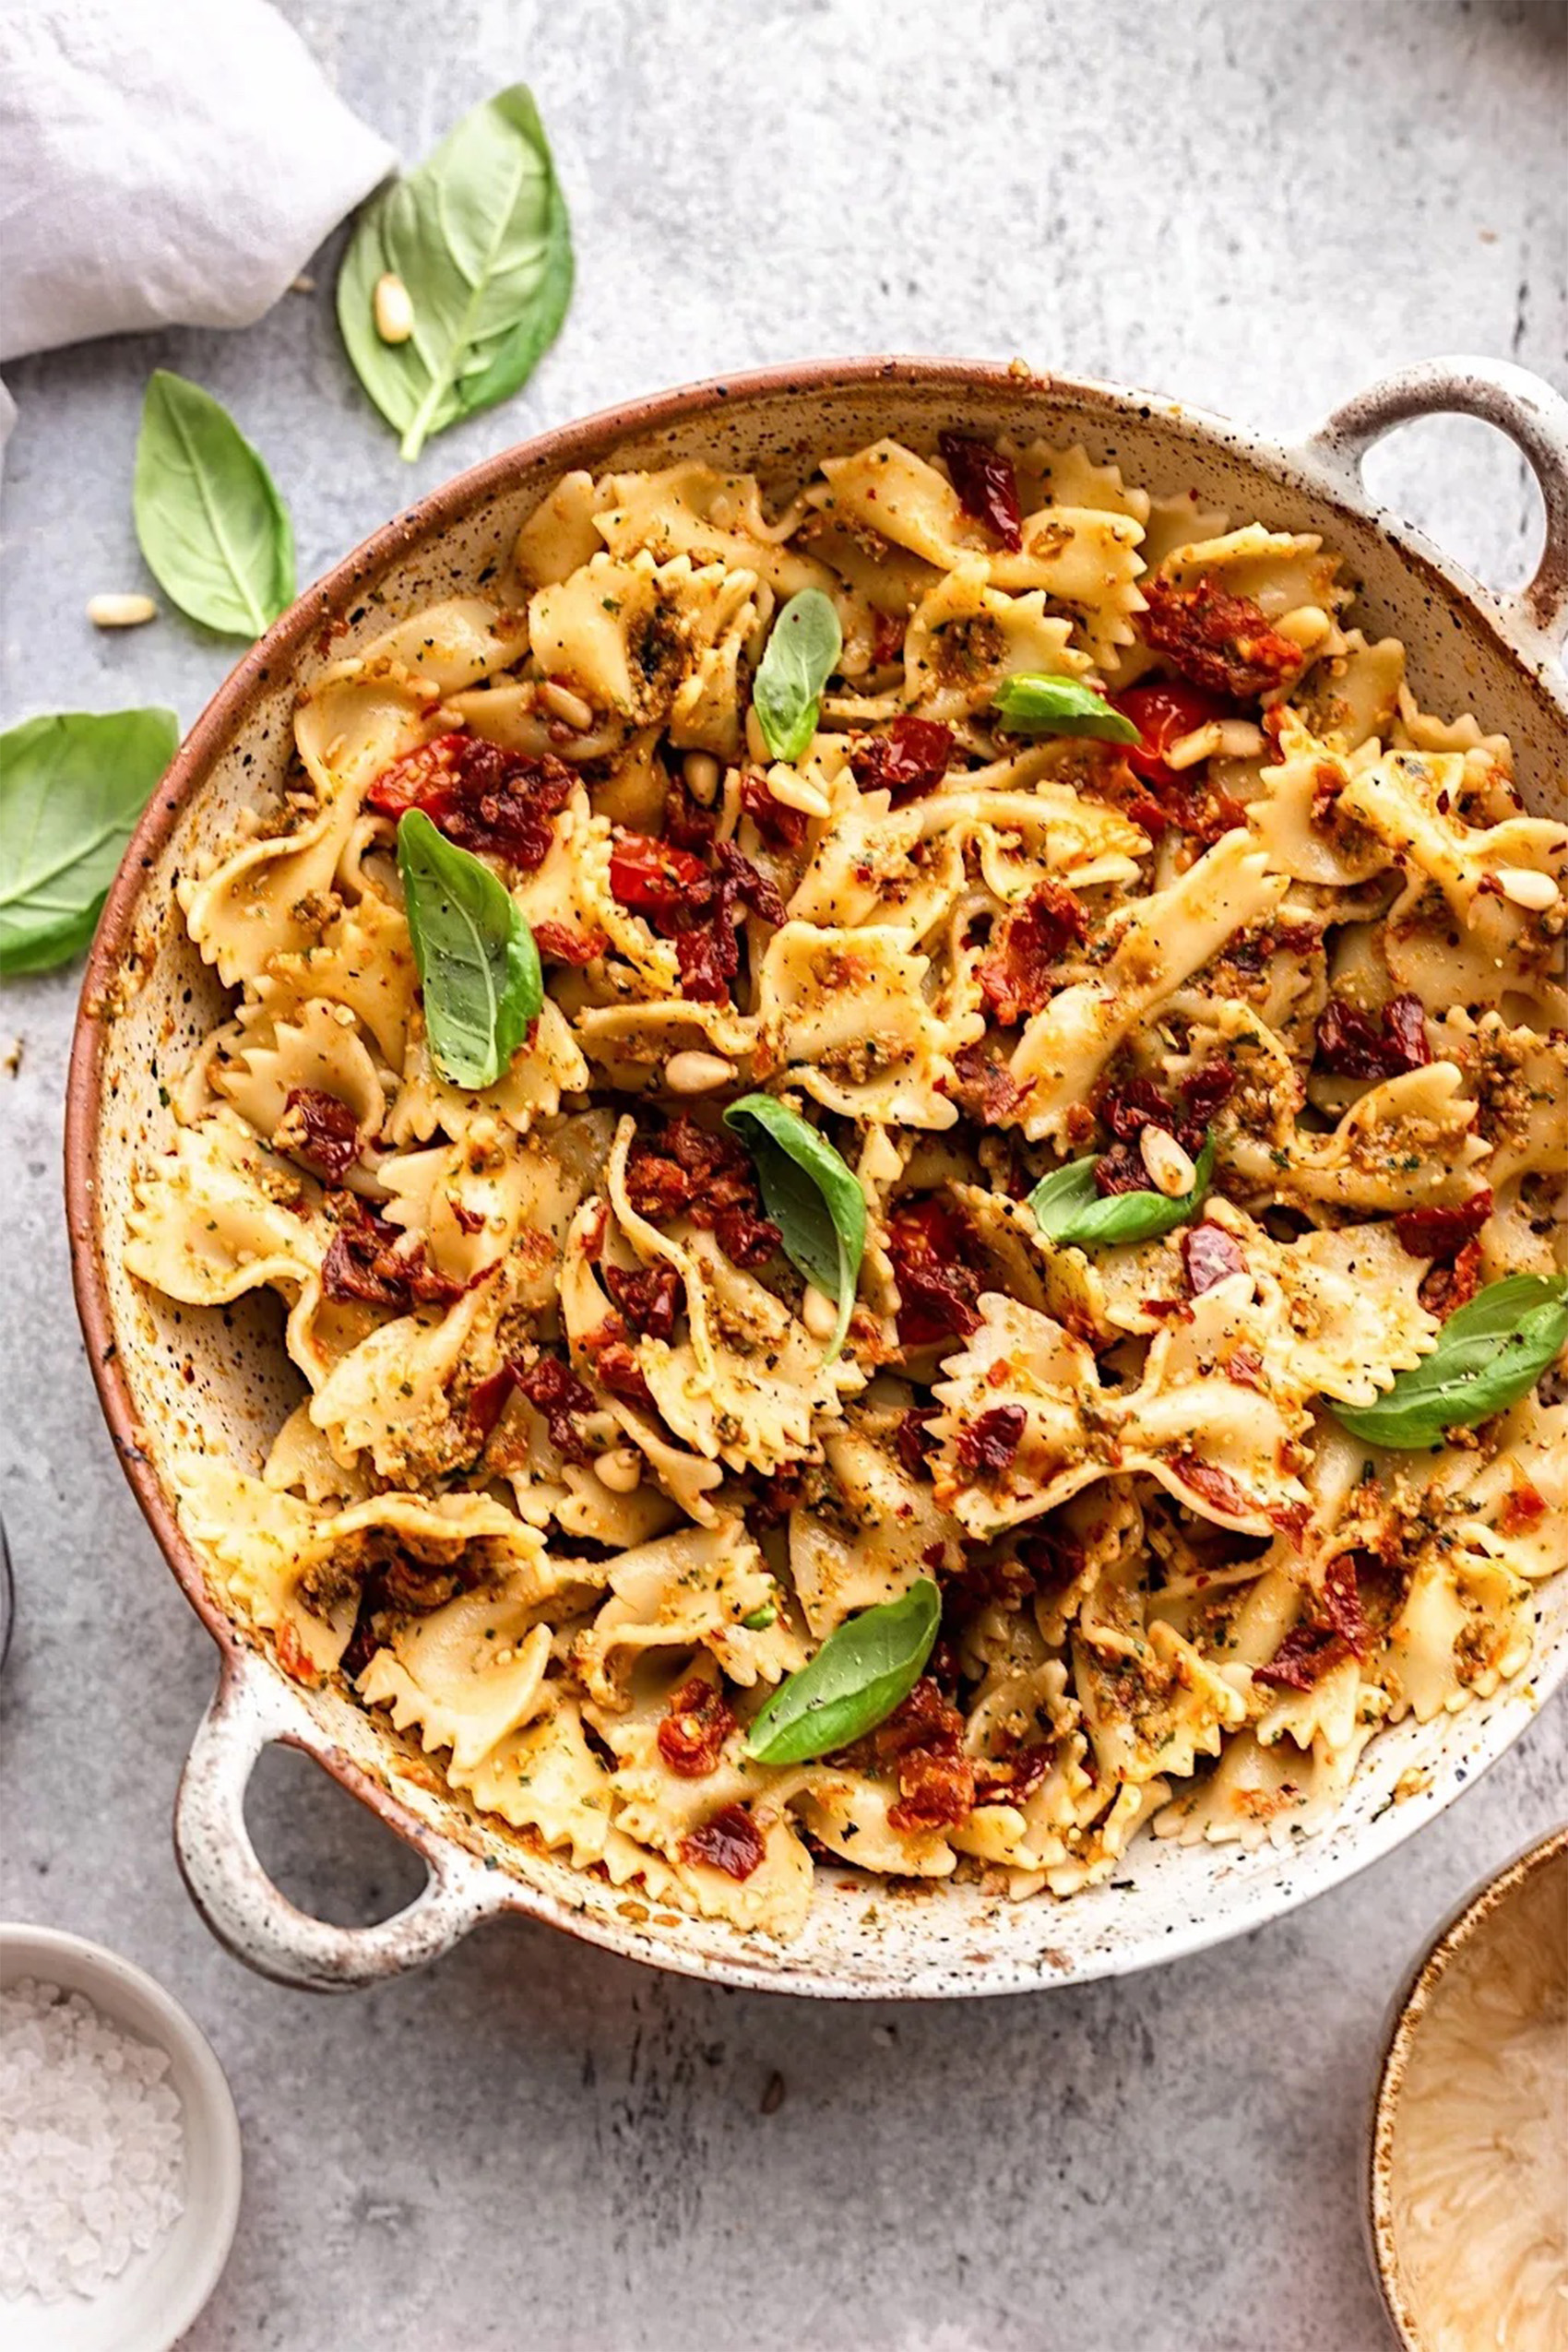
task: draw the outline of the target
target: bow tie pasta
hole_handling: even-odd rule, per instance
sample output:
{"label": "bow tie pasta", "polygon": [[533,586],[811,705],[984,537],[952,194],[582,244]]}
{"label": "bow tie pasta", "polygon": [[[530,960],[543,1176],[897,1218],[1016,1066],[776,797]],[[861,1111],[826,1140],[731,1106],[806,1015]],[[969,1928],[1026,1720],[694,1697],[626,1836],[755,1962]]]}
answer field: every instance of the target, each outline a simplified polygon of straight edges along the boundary
{"label": "bow tie pasta", "polygon": [[[1568,1140],[1567,826],[1523,812],[1505,739],[1419,710],[1396,640],[1369,641],[1332,549],[1146,489],[1084,450],[988,444],[956,429],[922,452],[885,439],[767,486],[686,457],[659,472],[568,475],[534,511],[487,591],[405,616],[303,694],[287,794],[178,888],[190,933],[234,1000],[172,1095],[168,1149],[142,1169],[127,1262],[139,1279],[201,1313],[272,1290],[298,1394],[263,1461],[181,1457],[182,1514],[224,1597],[303,1681],[335,1679],[489,1820],[646,1896],[782,1938],[805,1919],[818,1862],[918,1878],[984,1873],[1016,1897],[1064,1898],[1110,1877],[1136,1834],[1253,1840],[1327,1819],[1381,1724],[1454,1709],[1526,1666],[1538,1585],[1568,1559],[1568,1406],[1560,1400]],[[770,1746],[763,1727],[831,1647],[840,1709],[833,1735]],[[921,1611],[928,1629],[896,1689],[853,1684],[858,1631]],[[416,821],[447,879],[422,909],[403,854]],[[500,1044],[498,1003],[537,956],[535,992]],[[465,1053],[453,1053],[453,969],[466,956]]]}

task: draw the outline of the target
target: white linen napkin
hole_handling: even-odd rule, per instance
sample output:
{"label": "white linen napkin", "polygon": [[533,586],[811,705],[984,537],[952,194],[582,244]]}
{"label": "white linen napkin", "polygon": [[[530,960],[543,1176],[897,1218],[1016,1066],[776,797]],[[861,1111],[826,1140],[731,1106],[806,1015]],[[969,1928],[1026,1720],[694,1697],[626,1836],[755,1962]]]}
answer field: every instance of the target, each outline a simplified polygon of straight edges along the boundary
{"label": "white linen napkin", "polygon": [[393,151],[337,98],[298,36],[265,0],[0,0],[0,361],[95,337],[173,324],[237,327],[254,323],[285,291],[322,238],[393,166]]}

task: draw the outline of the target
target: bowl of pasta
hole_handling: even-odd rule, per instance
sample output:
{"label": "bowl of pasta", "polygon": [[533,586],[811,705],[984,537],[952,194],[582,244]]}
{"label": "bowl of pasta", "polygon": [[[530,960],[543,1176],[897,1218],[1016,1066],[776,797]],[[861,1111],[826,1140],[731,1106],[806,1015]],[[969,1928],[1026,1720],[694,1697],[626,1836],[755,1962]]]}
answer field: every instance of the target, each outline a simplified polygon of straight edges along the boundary
{"label": "bowl of pasta", "polygon": [[[1379,386],[1290,450],[1160,398],[1006,367],[901,361],[811,364],[662,396],[507,450],[399,517],[314,588],[243,661],[188,738],[132,842],[91,954],[70,1082],[66,1188],[79,1308],[110,1428],[161,1549],[221,1650],[221,1680],[181,1784],[175,1839],[189,1888],[218,1935],[273,1977],[329,1990],[409,1967],[507,1908],[652,1963],[749,1986],[851,1997],[1001,1992],[1144,1966],[1260,1923],[1385,1852],[1501,1752],[1568,1668],[1568,1313],[1563,618],[1568,606],[1568,403],[1506,364],[1440,361]],[[1546,494],[1547,551],[1526,590],[1494,597],[1367,500],[1360,458],[1394,424],[1438,410],[1483,415],[1518,443]],[[306,1748],[422,1853],[429,1883],[396,1918],[354,1930],[304,1918],[267,1880],[244,1827],[245,1781],[270,1740]]]}

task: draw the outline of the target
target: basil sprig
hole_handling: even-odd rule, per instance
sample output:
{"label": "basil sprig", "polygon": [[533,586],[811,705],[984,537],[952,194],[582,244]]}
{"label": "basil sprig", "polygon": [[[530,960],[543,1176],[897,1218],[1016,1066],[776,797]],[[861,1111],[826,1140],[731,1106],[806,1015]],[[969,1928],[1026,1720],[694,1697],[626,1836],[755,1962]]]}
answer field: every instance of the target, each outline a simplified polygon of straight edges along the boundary
{"label": "basil sprig", "polygon": [[1124,743],[1140,742],[1139,730],[1099,693],[1073,679],[1044,673],[1016,673],[1002,679],[992,696],[994,707],[1011,731],[1027,733],[1056,733],[1089,737]]}
{"label": "basil sprig", "polygon": [[539,954],[530,928],[503,883],[481,860],[446,839],[422,812],[410,809],[398,821],[398,853],[410,932],[423,993],[426,1029],[433,1057],[444,1077],[469,1090],[490,1087],[501,1077],[541,1008],[543,992]]}
{"label": "basil sprig", "polygon": [[1202,1206],[1210,1186],[1215,1162],[1215,1146],[1212,1134],[1207,1137],[1194,1169],[1194,1185],[1186,1193],[1173,1197],[1150,1190],[1099,1196],[1095,1186],[1096,1156],[1083,1158],[1050,1173],[1029,1194],[1028,1204],[1043,1236],[1062,1246],[1097,1247],[1134,1243],[1156,1238],[1190,1220]]}
{"label": "basil sprig", "polygon": [[0,735],[0,973],[13,975],[53,969],[87,946],[131,832],[177,747],[179,729],[173,711],[153,707],[102,714],[70,713],[36,718]]}
{"label": "basil sprig", "polygon": [[[430,435],[514,394],[557,336],[571,297],[574,262],[566,208],[532,95],[520,83],[504,90],[466,115],[424,162],[372,201],[356,224],[338,280],[337,309],[342,340],[364,390],[400,437],[401,457],[413,460]],[[412,309],[412,331],[404,342],[386,342],[378,332],[374,314],[375,286],[388,273],[401,280]]]}
{"label": "basil sprig", "polygon": [[1367,1407],[1333,1406],[1334,1416],[1355,1436],[1383,1447],[1413,1448],[1434,1444],[1449,1428],[1473,1426],[1517,1402],[1552,1363],[1568,1340],[1568,1274],[1549,1278],[1516,1274],[1490,1284],[1445,1321],[1435,1348],[1416,1365],[1398,1373],[1388,1390]]}
{"label": "basil sprig", "polygon": [[132,508],[137,538],[148,565],[172,600],[191,618],[218,632],[255,639],[294,600],[295,589],[294,545],[291,518],[265,463],[220,403],[203,388],[168,371],[157,370],[148,383],[136,456]]}
{"label": "basil sprig", "polygon": [[840,1156],[805,1119],[770,1095],[755,1093],[741,1098],[724,1112],[725,1123],[741,1137],[754,1159],[767,1216],[780,1229],[785,1253],[801,1274],[837,1305],[837,1323],[824,1360],[831,1363],[840,1353],[852,1313],[866,1236],[866,1206],[861,1184]]}
{"label": "basil sprig", "polygon": [[829,597],[818,589],[805,589],[790,599],[777,618],[754,680],[753,701],[766,745],[778,760],[797,761],[809,749],[819,718],[821,694],[837,665],[843,643],[837,613]]}
{"label": "basil sprig", "polygon": [[941,1616],[940,1596],[935,1582],[922,1577],[897,1599],[871,1608],[849,1619],[835,1631],[803,1669],[784,1680],[750,1728],[745,1746],[752,1758],[771,1765],[811,1761],[847,1744],[880,1725],[906,1699],[921,1674],[935,1641]]}

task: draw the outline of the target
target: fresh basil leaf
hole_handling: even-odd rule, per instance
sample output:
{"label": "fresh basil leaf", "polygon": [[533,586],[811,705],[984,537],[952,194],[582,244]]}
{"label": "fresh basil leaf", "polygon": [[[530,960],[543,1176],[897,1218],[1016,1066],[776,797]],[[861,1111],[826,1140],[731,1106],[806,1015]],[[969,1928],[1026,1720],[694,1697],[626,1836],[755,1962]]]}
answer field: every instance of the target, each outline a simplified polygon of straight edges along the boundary
{"label": "fresh basil leaf", "polygon": [[501,1077],[542,1007],[540,963],[531,930],[504,884],[481,861],[446,839],[422,812],[410,809],[398,820],[398,852],[410,932],[422,989],[427,1035],[436,1066],[451,1083],[469,1089],[491,1087]]}
{"label": "fresh basil leaf", "polygon": [[837,1304],[837,1323],[824,1361],[832,1362],[840,1353],[852,1313],[866,1235],[866,1203],[859,1182],[839,1155],[808,1122],[772,1096],[755,1092],[740,1099],[724,1112],[725,1123],[740,1135],[755,1160],[766,1215],[780,1229],[785,1253],[805,1278]]}
{"label": "fresh basil leaf", "polygon": [[753,701],[766,745],[777,760],[797,761],[808,750],[818,722],[821,693],[837,665],[843,643],[837,613],[829,597],[818,589],[805,589],[789,600],[777,618],[753,683]]}
{"label": "fresh basil leaf", "polygon": [[1124,743],[1140,742],[1139,730],[1099,693],[1073,679],[1044,673],[1015,673],[1002,680],[993,695],[994,707],[1011,731],[1028,733],[1041,732],[1085,736]]}
{"label": "fresh basil leaf", "polygon": [[64,963],[89,944],[104,898],[136,823],[177,748],[179,731],[173,711],[154,707],[103,714],[70,713],[36,718],[0,735],[0,974],[42,972]]}
{"label": "fresh basil leaf", "polygon": [[[573,290],[573,256],[566,208],[533,98],[520,83],[506,89],[466,115],[422,164],[372,200],[356,225],[338,279],[337,307],[341,337],[362,386],[399,435],[401,457],[412,461],[431,435],[519,390],[560,330]],[[412,333],[403,343],[386,343],[377,331],[374,310],[375,286],[386,272],[400,279],[412,304]]]}
{"label": "fresh basil leaf", "polygon": [[1211,1183],[1215,1161],[1215,1146],[1212,1134],[1207,1137],[1194,1169],[1194,1183],[1189,1192],[1172,1198],[1152,1190],[1099,1196],[1095,1185],[1096,1155],[1074,1161],[1046,1176],[1029,1195],[1028,1205],[1043,1236],[1061,1246],[1106,1247],[1154,1239],[1190,1220],[1204,1202]]}
{"label": "fresh basil leaf", "polygon": [[1436,1444],[1450,1427],[1471,1427],[1515,1404],[1551,1365],[1568,1339],[1568,1274],[1549,1278],[1516,1274],[1489,1285],[1444,1322],[1436,1347],[1415,1366],[1397,1373],[1391,1387],[1368,1407],[1332,1406],[1335,1417],[1352,1433],[1380,1447],[1408,1448]]}
{"label": "fresh basil leaf", "polygon": [[291,518],[263,460],[219,401],[199,386],[168,371],[157,370],[148,383],[136,456],[133,505],[137,534],[147,564],[172,600],[191,618],[219,632],[255,639],[295,600],[294,544]]}
{"label": "fresh basil leaf", "polygon": [[920,1677],[935,1641],[941,1616],[940,1595],[935,1582],[921,1577],[898,1599],[875,1606],[849,1619],[831,1633],[804,1669],[785,1679],[751,1726],[745,1746],[752,1758],[770,1765],[811,1761],[847,1744],[880,1725],[906,1698]]}

